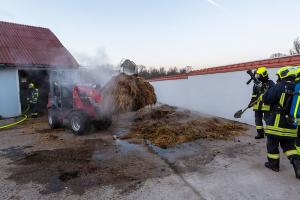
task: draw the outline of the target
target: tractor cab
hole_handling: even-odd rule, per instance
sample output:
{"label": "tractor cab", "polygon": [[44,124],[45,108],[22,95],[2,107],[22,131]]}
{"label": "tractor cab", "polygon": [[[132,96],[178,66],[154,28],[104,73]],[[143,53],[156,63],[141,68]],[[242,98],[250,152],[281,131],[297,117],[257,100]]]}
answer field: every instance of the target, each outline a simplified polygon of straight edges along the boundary
{"label": "tractor cab", "polygon": [[67,125],[71,128],[72,132],[77,135],[83,134],[89,131],[92,124],[97,129],[106,129],[110,126],[112,122],[110,113],[104,112],[100,88],[98,85],[93,84],[82,84],[69,81],[62,81],[58,79],[54,79],[51,82],[50,92],[49,95],[47,109],[48,107],[48,121],[51,128],[55,129]]}

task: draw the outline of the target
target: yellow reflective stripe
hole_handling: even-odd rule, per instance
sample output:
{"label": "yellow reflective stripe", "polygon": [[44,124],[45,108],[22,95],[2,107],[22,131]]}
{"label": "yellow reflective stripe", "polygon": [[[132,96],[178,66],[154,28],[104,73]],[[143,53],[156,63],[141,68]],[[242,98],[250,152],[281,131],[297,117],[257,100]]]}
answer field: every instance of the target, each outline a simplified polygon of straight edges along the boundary
{"label": "yellow reflective stripe", "polygon": [[270,109],[270,106],[268,105],[263,104],[262,106],[262,110],[267,111],[271,110]]}
{"label": "yellow reflective stripe", "polygon": [[287,155],[285,156],[298,155],[298,151],[296,150],[290,150],[283,152]]}
{"label": "yellow reflective stripe", "polygon": [[263,126],[256,126],[256,129],[263,129]]}
{"label": "yellow reflective stripe", "polygon": [[286,128],[282,128],[273,126],[268,126],[265,128],[272,130],[278,130],[278,131],[290,133],[297,134],[297,128],[293,129]]}
{"label": "yellow reflective stripe", "polygon": [[252,97],[257,97],[257,95],[252,95]]}
{"label": "yellow reflective stripe", "polygon": [[296,105],[294,113],[294,118],[297,118],[297,113],[300,101],[300,99],[298,95]]}
{"label": "yellow reflective stripe", "polygon": [[253,107],[253,109],[258,109],[259,105],[257,104],[256,103]]}
{"label": "yellow reflective stripe", "polygon": [[298,151],[300,151],[300,147],[296,145],[295,146]]}
{"label": "yellow reflective stripe", "polygon": [[290,137],[296,138],[297,136],[297,129],[287,129],[275,127],[269,126],[266,127],[268,128],[264,131],[268,134],[277,135],[277,136]]}
{"label": "yellow reflective stripe", "polygon": [[274,127],[278,127],[279,125],[280,118],[280,114],[276,114],[275,123],[274,122]]}
{"label": "yellow reflective stripe", "polygon": [[[263,103],[260,110],[266,111],[270,111],[270,105],[265,104]],[[261,105],[262,97],[261,95],[257,102],[253,107],[253,109],[259,109],[260,103]]]}
{"label": "yellow reflective stripe", "polygon": [[[275,127],[277,128],[279,125],[280,118],[280,114],[276,114],[276,116],[274,126]],[[280,102],[279,102],[282,107],[284,102],[285,97],[285,93],[283,93],[280,98]]]}
{"label": "yellow reflective stripe", "polygon": [[285,99],[285,93],[282,93],[280,100],[280,104],[282,107]]}
{"label": "yellow reflective stripe", "polygon": [[275,159],[279,159],[280,157],[280,155],[278,154],[269,154],[268,152],[267,156],[268,158]]}
{"label": "yellow reflective stripe", "polygon": [[262,106],[266,108],[270,108],[270,105],[263,104]]}
{"label": "yellow reflective stripe", "polygon": [[290,137],[295,138],[298,136],[296,134],[286,133],[284,133],[272,130],[265,130],[265,133],[278,136],[285,137]]}

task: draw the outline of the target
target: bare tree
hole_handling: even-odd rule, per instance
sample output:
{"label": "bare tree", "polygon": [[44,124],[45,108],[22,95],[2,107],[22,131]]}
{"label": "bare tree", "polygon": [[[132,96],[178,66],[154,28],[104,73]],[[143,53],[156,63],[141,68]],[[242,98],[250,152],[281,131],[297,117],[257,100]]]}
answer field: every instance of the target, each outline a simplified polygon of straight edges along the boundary
{"label": "bare tree", "polygon": [[191,66],[187,66],[183,68],[178,69],[177,67],[172,67],[167,70],[163,67],[158,68],[152,67],[148,68],[142,65],[139,65],[138,67],[139,71],[138,75],[147,79],[149,79],[161,77],[168,75],[186,74],[187,73],[191,72],[192,68]]}
{"label": "bare tree", "polygon": [[150,77],[153,78],[160,77],[161,75],[160,76],[160,71],[156,68],[152,68],[154,67],[150,68]]}
{"label": "bare tree", "polygon": [[299,53],[300,55],[300,40],[298,37],[294,42],[294,48],[298,55]]}
{"label": "bare tree", "polygon": [[177,67],[173,67],[175,68],[169,68],[168,73],[167,71],[167,75],[177,75],[178,74],[178,70]]}
{"label": "bare tree", "polygon": [[186,69],[186,73],[190,73],[192,70],[192,66],[186,66],[185,69]]}
{"label": "bare tree", "polygon": [[149,69],[148,71],[147,69],[144,65],[140,65],[138,68],[139,70],[138,74],[143,77],[147,79],[151,78],[150,75]]}
{"label": "bare tree", "polygon": [[[300,39],[298,36],[294,41],[293,43],[293,47],[291,50],[290,48],[289,55],[296,55],[300,54]],[[278,52],[279,53],[275,53],[270,56],[270,58],[277,58],[287,56],[286,54]]]}
{"label": "bare tree", "polygon": [[164,67],[160,67],[159,70],[160,76],[165,76],[167,73]]}
{"label": "bare tree", "polygon": [[293,49],[290,50],[290,55],[295,55],[300,54],[300,39],[298,38],[296,38],[293,43]]}
{"label": "bare tree", "polygon": [[142,65],[138,65],[138,69],[139,73],[145,70],[146,70],[146,66]]}
{"label": "bare tree", "polygon": [[275,53],[270,56],[270,58],[278,58],[283,57],[288,55],[278,52],[280,53]]}

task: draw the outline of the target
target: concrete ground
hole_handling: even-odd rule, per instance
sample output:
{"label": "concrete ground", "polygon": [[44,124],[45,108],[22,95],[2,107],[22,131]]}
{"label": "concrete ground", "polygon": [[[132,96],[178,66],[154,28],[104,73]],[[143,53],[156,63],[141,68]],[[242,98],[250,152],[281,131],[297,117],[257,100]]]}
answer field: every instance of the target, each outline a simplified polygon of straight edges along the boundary
{"label": "concrete ground", "polygon": [[179,145],[166,149],[161,149],[138,140],[130,143],[117,139],[112,135],[121,135],[130,128],[130,115],[119,118],[108,131],[101,132],[93,130],[90,134],[83,136],[74,136],[69,130],[61,129],[56,131],[50,130],[44,118],[33,119],[11,129],[0,131],[0,199],[147,199],[205,199],[209,200],[262,199],[278,200],[285,199],[300,199],[300,181],[295,178],[292,167],[282,153],[281,159],[281,172],[275,173],[262,166],[266,159],[265,146],[265,140],[257,141],[253,139],[255,132],[254,128],[250,126],[248,132],[232,141],[221,141],[202,139],[192,142]]}

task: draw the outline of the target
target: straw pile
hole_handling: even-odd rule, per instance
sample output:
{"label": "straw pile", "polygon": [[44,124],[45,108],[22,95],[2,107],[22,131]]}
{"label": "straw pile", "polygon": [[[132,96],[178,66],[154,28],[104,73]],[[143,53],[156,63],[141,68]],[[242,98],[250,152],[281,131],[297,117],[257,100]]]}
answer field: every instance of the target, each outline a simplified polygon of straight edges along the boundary
{"label": "straw pile", "polygon": [[170,146],[187,142],[202,138],[218,139],[227,140],[239,135],[247,129],[241,124],[236,122],[214,118],[197,117],[197,118],[190,117],[188,112],[178,111],[173,107],[164,106],[160,107],[157,107],[153,109],[147,109],[148,112],[144,109],[138,112],[136,116],[136,120],[129,134],[122,137],[122,139],[130,139],[135,138],[148,140],[155,145],[165,149]]}
{"label": "straw pile", "polygon": [[153,86],[143,78],[136,76],[129,76],[124,74],[120,74],[120,75],[113,77],[103,89],[103,100],[105,105],[111,109],[113,113],[123,113],[132,111],[136,111],[146,106],[155,104],[157,100],[156,97]]}

